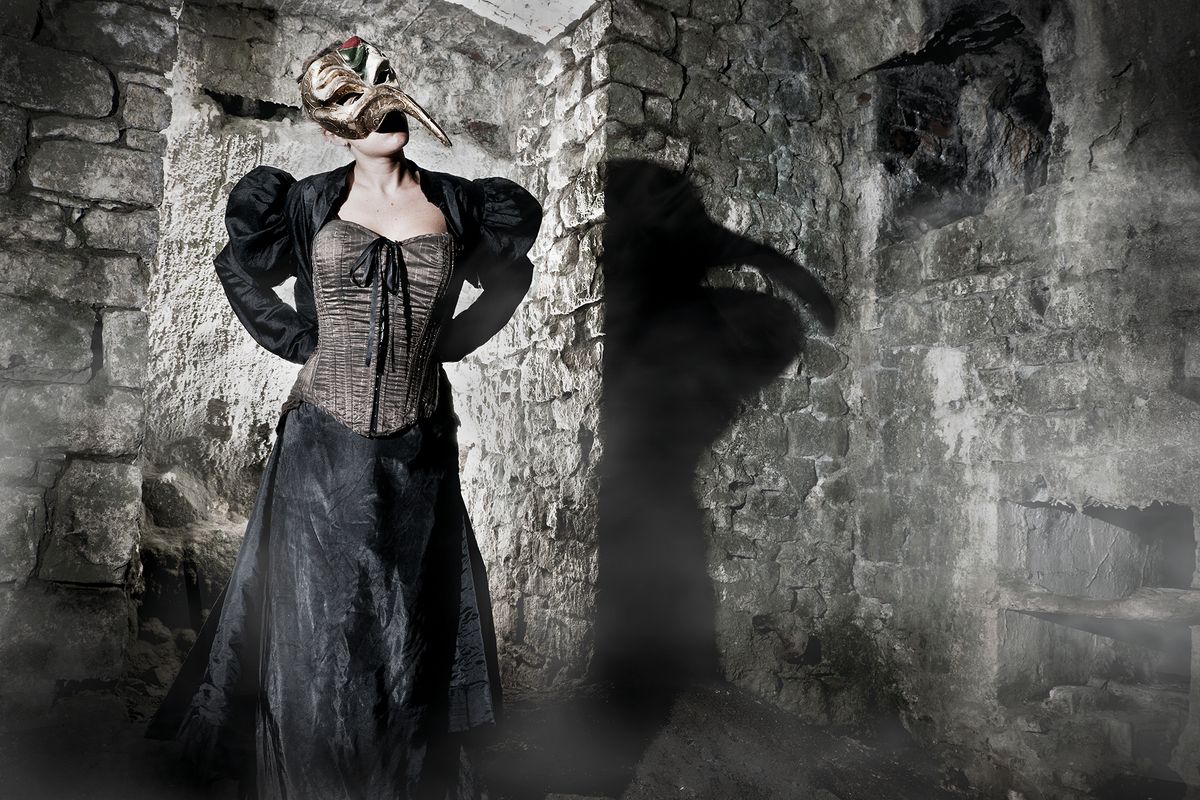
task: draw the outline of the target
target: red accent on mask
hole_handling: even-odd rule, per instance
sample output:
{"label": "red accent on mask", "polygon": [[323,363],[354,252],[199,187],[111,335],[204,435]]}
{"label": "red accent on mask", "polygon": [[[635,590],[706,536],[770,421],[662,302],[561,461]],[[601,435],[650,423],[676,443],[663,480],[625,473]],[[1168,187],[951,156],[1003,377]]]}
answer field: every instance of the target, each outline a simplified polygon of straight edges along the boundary
{"label": "red accent on mask", "polygon": [[347,49],[359,46],[363,41],[355,35],[349,38],[341,45],[339,49]]}

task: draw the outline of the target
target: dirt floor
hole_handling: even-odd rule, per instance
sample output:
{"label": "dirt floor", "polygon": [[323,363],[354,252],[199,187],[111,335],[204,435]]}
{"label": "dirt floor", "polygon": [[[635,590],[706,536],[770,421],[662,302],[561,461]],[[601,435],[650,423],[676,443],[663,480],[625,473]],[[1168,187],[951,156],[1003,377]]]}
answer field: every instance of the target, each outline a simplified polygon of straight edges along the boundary
{"label": "dirt floor", "polygon": [[[732,687],[720,685],[688,690],[668,701],[649,696],[622,704],[600,689],[590,689],[569,697],[542,695],[508,696],[505,724],[482,747],[480,760],[493,800],[662,800],[669,797],[684,800],[867,800],[935,800],[967,797],[944,787],[949,775],[897,727],[890,734],[854,735],[807,724]],[[0,796],[17,800],[235,800],[232,782],[203,788],[190,785],[171,744],[142,738],[141,711],[110,695],[81,693],[60,701],[48,716],[22,722],[6,720],[0,733]]]}

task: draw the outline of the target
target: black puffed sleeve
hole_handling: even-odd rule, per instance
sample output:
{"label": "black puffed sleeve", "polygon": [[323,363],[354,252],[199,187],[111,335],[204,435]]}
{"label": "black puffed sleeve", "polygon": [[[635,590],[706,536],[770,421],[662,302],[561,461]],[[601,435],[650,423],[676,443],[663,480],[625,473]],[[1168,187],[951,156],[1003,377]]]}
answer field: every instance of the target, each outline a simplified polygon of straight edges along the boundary
{"label": "black puffed sleeve", "polygon": [[471,180],[471,193],[474,197],[473,220],[479,231],[473,247],[465,254],[462,267],[465,280],[484,291],[469,307],[449,323],[439,339],[437,358],[442,361],[457,361],[495,335],[509,320],[532,284],[533,266],[527,255],[537,237],[542,221],[542,205],[522,186],[506,178],[490,177]]}
{"label": "black puffed sleeve", "polygon": [[[291,362],[304,363],[315,349],[317,341],[317,323],[307,276],[298,275],[293,239],[288,220],[296,216],[291,209],[296,181],[288,172],[271,167],[261,166],[252,170],[236,184],[229,197],[225,220],[229,241],[214,260],[216,271],[237,318],[255,340],[267,350]],[[293,275],[297,276],[295,309],[283,301],[272,289]]]}
{"label": "black puffed sleeve", "polygon": [[522,185],[501,177],[490,177],[473,180],[472,185],[477,190],[479,239],[466,264],[466,280],[479,288],[485,289],[511,281],[519,283],[523,280],[528,284],[532,266],[526,257],[538,235],[542,219],[542,206]]}

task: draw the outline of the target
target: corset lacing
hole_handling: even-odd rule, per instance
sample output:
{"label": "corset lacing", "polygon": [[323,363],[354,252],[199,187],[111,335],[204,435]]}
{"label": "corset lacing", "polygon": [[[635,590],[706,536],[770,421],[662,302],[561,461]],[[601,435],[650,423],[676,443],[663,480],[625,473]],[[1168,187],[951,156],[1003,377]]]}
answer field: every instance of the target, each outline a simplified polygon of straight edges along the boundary
{"label": "corset lacing", "polygon": [[[389,351],[395,346],[389,318],[388,304],[382,294],[384,290],[393,295],[400,291],[405,311],[406,346],[410,351],[412,343],[412,313],[408,271],[399,243],[380,235],[364,248],[351,269],[350,278],[355,285],[361,287],[371,286],[369,337],[364,357],[364,365],[370,366],[373,356],[383,360],[382,346],[386,338]],[[391,359],[391,369],[395,370],[395,360]]]}

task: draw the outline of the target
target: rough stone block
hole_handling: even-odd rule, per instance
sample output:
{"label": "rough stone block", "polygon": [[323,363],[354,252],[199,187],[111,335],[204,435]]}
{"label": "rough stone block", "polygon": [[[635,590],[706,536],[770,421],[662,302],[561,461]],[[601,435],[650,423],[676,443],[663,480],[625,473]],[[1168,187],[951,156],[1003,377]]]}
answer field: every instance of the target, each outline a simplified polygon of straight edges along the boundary
{"label": "rough stone block", "polygon": [[48,295],[66,300],[115,306],[140,307],[145,303],[146,276],[136,257],[95,257],[87,262],[60,249],[42,249],[26,247],[0,248],[0,293],[38,298]]}
{"label": "rough stone block", "polygon": [[845,455],[848,449],[848,429],[846,423],[841,419],[819,420],[810,414],[800,413],[787,416],[789,455],[807,457],[838,456]]}
{"label": "rough stone block", "polygon": [[6,322],[0,330],[0,374],[9,379],[44,379],[83,382],[89,377],[93,358],[91,339],[96,316],[90,307],[47,299],[41,301],[0,295],[0,318]]}
{"label": "rough stone block", "polygon": [[40,0],[7,0],[5,4],[6,15],[4,35],[16,39],[31,39],[36,29],[40,4]]}
{"label": "rough stone block", "polygon": [[48,498],[50,512],[48,545],[37,574],[41,579],[82,583],[123,584],[138,542],[141,510],[141,473],[135,465],[77,460],[70,462]]}
{"label": "rough stone block", "polygon": [[175,468],[164,472],[145,475],[143,481],[143,496],[144,502],[156,525],[163,527],[181,527],[206,517],[209,499],[207,490],[202,481],[185,469]]}
{"label": "rough stone block", "polygon": [[18,675],[37,675],[50,680],[114,680],[122,674],[124,667],[124,651],[133,634],[136,618],[133,606],[120,588],[77,587],[31,582],[16,592],[0,623],[0,674],[6,675],[6,681]]}
{"label": "rough stone block", "polygon": [[31,458],[16,456],[0,456],[0,481],[9,482],[25,482],[33,479],[37,468],[37,462]]}
{"label": "rough stone block", "polygon": [[162,133],[131,128],[125,131],[125,145],[133,149],[163,155],[166,150],[166,138]]}
{"label": "rough stone block", "polygon": [[201,524],[168,528],[151,527],[146,530],[139,547],[139,553],[144,569],[143,575],[145,586],[142,610],[151,613],[173,628],[196,628],[195,605],[198,601],[201,620],[228,581],[245,532],[245,524],[228,523],[223,525]]}
{"label": "rough stone block", "polygon": [[935,318],[939,341],[952,345],[960,345],[984,339],[992,339],[994,332],[992,322],[994,309],[989,308],[989,302],[985,297],[969,296],[963,298],[948,300],[932,307],[924,306],[917,313]]}
{"label": "rough stone block", "polygon": [[633,0],[615,0],[612,4],[612,29],[617,37],[640,44],[652,50],[666,54],[672,47],[675,40],[675,19],[667,10]]}
{"label": "rough stone block", "polygon": [[36,566],[38,546],[45,530],[44,495],[41,489],[22,487],[4,487],[0,492],[0,583],[12,581],[22,582],[31,576]]}
{"label": "rough stone block", "polygon": [[148,315],[141,311],[109,311],[104,314],[102,322],[103,358],[103,371],[109,383],[113,385],[140,388],[145,385],[148,354]]}
{"label": "rough stone block", "polygon": [[766,386],[761,393],[762,402],[765,407],[781,414],[798,411],[808,406],[810,402],[810,387],[808,379],[796,376],[781,376]]}
{"label": "rough stone block", "polygon": [[1005,502],[1000,507],[1000,531],[998,555],[1001,568],[1006,575],[1031,582],[1046,591],[1094,598],[1113,599],[1127,596],[1142,585],[1142,571],[1149,558],[1147,551],[1148,542],[1127,530],[1070,509],[1039,506],[1031,507]]}
{"label": "rough stone block", "polygon": [[732,22],[738,18],[741,12],[741,4],[736,0],[693,0],[690,16],[695,19],[714,24]]}
{"label": "rough stone block", "polygon": [[50,43],[66,49],[88,53],[111,65],[127,65],[164,73],[173,67],[176,54],[177,23],[171,16],[139,6],[101,0],[85,0],[59,6],[54,14],[46,19],[46,36]]}
{"label": "rough stone block", "polygon": [[1074,334],[1067,332],[1058,332],[1044,335],[1036,335],[1019,339],[1016,344],[1016,359],[1022,364],[1030,366],[1064,363],[1073,361],[1075,357]]}
{"label": "rough stone block", "polygon": [[25,150],[27,123],[27,115],[23,110],[9,106],[0,105],[0,191],[7,192],[14,186],[16,175],[14,165],[24,154]]}
{"label": "rough stone block", "polygon": [[120,135],[119,129],[115,120],[110,118],[98,120],[55,115],[35,118],[31,125],[31,135],[35,138],[67,138],[96,143],[111,143],[117,141]]}
{"label": "rough stone block", "polygon": [[718,80],[698,75],[691,78],[684,89],[678,103],[678,115],[683,131],[698,135],[708,128],[727,128],[743,120],[752,119],[753,114],[741,99],[726,85]]}
{"label": "rough stone block", "polygon": [[662,8],[675,14],[680,16],[688,14],[691,0],[646,0],[650,4]]}
{"label": "rough stone block", "polygon": [[87,212],[82,221],[83,227],[88,245],[94,248],[112,250],[119,250],[149,258],[155,251],[158,240],[158,216],[156,212],[148,211],[118,212],[96,209]]}
{"label": "rough stone block", "polygon": [[0,389],[0,445],[12,448],[29,449],[35,448],[112,455],[137,454],[142,444],[144,406],[141,393],[133,390],[116,388],[107,389],[89,384],[10,384]]}
{"label": "rough stone block", "polygon": [[596,84],[610,79],[641,88],[650,93],[660,94],[673,99],[679,97],[683,87],[683,70],[679,65],[669,59],[630,42],[616,42],[605,49],[606,63],[600,66],[600,79]]}
{"label": "rough stone block", "polygon": [[672,122],[674,105],[670,99],[659,95],[654,95],[644,98],[643,104],[645,120],[653,125],[664,128],[670,128]]}
{"label": "rough stone block", "polygon": [[63,237],[64,223],[62,208],[56,204],[21,195],[0,195],[0,240],[55,242],[61,241]]}
{"label": "rough stone block", "polygon": [[[811,123],[820,118],[822,111],[820,91],[813,76],[803,73],[788,73],[781,78],[777,87],[770,93],[768,101],[771,108],[779,110],[787,120],[793,123]],[[742,92],[742,97],[761,97],[765,95]]]}
{"label": "rough stone block", "polygon": [[939,281],[946,280],[976,271],[980,265],[980,240],[977,224],[974,217],[969,217],[930,233],[925,239],[922,256],[922,278],[928,281]]}
{"label": "rough stone block", "polygon": [[[621,122],[633,126],[641,125],[645,119],[645,114],[643,110],[643,95],[639,89],[617,82],[610,82],[607,88],[607,119]],[[662,96],[655,99],[666,100]]]}
{"label": "rough stone block", "polygon": [[5,37],[0,44],[0,100],[34,110],[54,111],[77,116],[104,117],[112,112],[114,105],[114,87],[112,77],[107,70],[91,58]]}
{"label": "rough stone block", "polygon": [[132,204],[156,205],[161,201],[163,178],[162,158],[155,155],[114,146],[70,141],[46,141],[35,150],[29,161],[28,171],[30,180],[35,187],[96,200],[109,200]]}
{"label": "rough stone block", "polygon": [[674,58],[691,72],[693,77],[704,75],[701,69],[715,73],[725,69],[729,61],[729,49],[727,43],[717,37],[711,25],[691,18],[682,18],[677,22],[678,42]]}
{"label": "rough stone block", "polygon": [[1026,411],[1036,414],[1080,408],[1088,389],[1089,375],[1086,365],[1074,364],[1045,366],[1037,368],[1022,379],[1019,391],[1019,402]]}
{"label": "rough stone block", "polygon": [[154,88],[138,84],[129,84],[125,90],[125,98],[122,115],[127,127],[137,128],[155,132],[164,130],[170,123],[172,112],[171,99],[166,93]]}
{"label": "rough stone block", "polygon": [[845,401],[841,388],[835,380],[821,380],[813,383],[811,389],[812,406],[814,410],[827,416],[842,416],[848,413],[848,407]]}
{"label": "rough stone block", "polygon": [[822,378],[827,377],[843,367],[847,361],[846,357],[831,344],[823,340],[809,337],[806,341],[804,350],[801,360],[805,373],[814,378]]}

